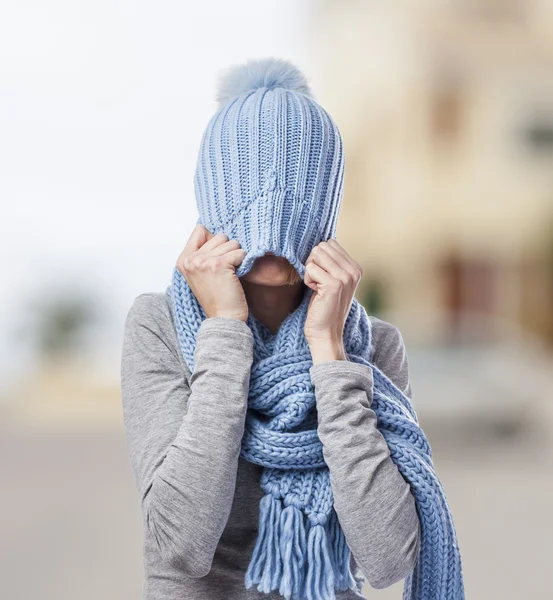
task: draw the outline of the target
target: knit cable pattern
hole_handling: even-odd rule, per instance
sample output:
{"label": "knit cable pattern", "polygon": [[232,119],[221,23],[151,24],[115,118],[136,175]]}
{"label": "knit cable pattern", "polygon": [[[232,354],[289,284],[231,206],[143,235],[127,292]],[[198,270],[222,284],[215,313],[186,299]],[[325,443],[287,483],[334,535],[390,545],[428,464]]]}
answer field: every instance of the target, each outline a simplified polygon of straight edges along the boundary
{"label": "knit cable pattern", "polygon": [[[258,591],[266,593],[276,590],[287,600],[333,600],[337,590],[354,589],[361,592],[362,579],[357,579],[350,570],[350,550],[333,506],[333,494],[317,431],[316,399],[309,372],[312,362],[303,327],[312,290],[308,287],[300,305],[284,319],[277,334],[273,335],[250,313],[246,322],[253,334],[254,344],[247,413],[240,454],[244,459],[264,467],[260,483],[265,493],[260,503],[258,536],[245,577],[245,588],[257,587]],[[390,456],[412,489],[421,525],[421,544],[415,568],[405,580],[403,600],[464,600],[464,587],[460,554],[453,522],[444,491],[433,467],[430,448],[410,401],[378,367],[370,362],[372,340],[370,322],[363,306],[354,298],[344,328],[344,344],[349,360],[370,366],[373,371],[374,386],[372,408],[376,412],[378,427],[390,449]],[[183,276],[175,266],[171,284],[165,289],[173,305],[174,322],[183,356],[192,372],[194,368],[194,351],[197,332],[206,315]]]}
{"label": "knit cable pattern", "polygon": [[306,260],[313,247],[332,236],[335,230],[343,192],[344,168],[343,142],[337,126],[326,110],[314,100],[300,72],[287,62],[274,59],[257,60],[230,71],[219,92],[220,106],[208,122],[201,139],[194,177],[194,191],[199,215],[198,221],[214,234],[223,232],[231,239],[236,239],[247,253],[235,272],[239,278],[249,271],[255,259],[270,251],[286,258],[303,277]]}

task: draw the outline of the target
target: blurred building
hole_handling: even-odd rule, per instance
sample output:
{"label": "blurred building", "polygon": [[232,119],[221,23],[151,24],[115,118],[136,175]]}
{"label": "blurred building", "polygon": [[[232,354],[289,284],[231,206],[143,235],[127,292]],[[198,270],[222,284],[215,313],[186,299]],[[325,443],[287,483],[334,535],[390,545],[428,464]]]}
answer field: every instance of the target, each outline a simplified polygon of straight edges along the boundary
{"label": "blurred building", "polygon": [[460,336],[488,340],[517,327],[553,343],[553,3],[522,0],[471,0],[380,3],[358,0],[343,2],[319,2],[312,32],[319,52],[313,52],[315,88],[342,130],[346,151],[345,193],[339,227],[349,251],[364,265],[365,273],[359,294],[374,313],[398,314],[403,328],[419,338],[458,340]]}

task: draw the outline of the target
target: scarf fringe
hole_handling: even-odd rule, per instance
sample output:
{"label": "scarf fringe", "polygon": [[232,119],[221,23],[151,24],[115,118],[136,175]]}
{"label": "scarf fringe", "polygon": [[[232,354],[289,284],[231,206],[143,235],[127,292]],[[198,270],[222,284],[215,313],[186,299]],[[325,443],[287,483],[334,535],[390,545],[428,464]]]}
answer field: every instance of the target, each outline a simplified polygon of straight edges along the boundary
{"label": "scarf fringe", "polygon": [[[364,579],[350,572],[350,551],[332,506],[322,530],[315,531],[316,516],[312,511],[327,505],[323,494],[330,496],[329,484],[322,476],[315,490],[314,481],[323,472],[328,478],[328,469],[322,461],[308,470],[280,454],[282,442],[274,427],[286,410],[284,381],[293,382],[298,374],[307,375],[310,355],[302,330],[308,306],[309,290],[305,301],[284,323],[270,344],[266,344],[254,319],[248,322],[254,336],[254,361],[248,397],[248,407],[253,409],[250,417],[257,412],[271,418],[266,427],[261,424],[253,436],[244,435],[241,456],[250,462],[264,466],[262,488],[266,494],[261,501],[258,537],[246,575],[246,588],[257,583],[259,591],[272,591],[280,584],[287,600],[304,600],[326,586],[327,554],[324,549],[323,539],[329,543],[335,589],[361,591]],[[431,449],[409,398],[370,360],[371,330],[369,317],[362,305],[354,299],[344,327],[344,341],[350,360],[371,367],[374,380],[373,409],[378,418],[379,429],[390,449],[390,456],[411,487],[421,522],[421,543],[416,565],[404,584],[404,600],[464,600],[465,596],[461,557],[452,515],[442,486],[433,466]],[[183,356],[190,370],[194,372],[194,354],[197,332],[206,315],[181,273],[175,267],[171,284],[166,291],[172,303],[175,327]],[[315,445],[299,439],[293,450],[322,457],[320,439]],[[309,420],[309,413],[301,424],[307,435],[316,428],[316,421]],[[316,405],[313,387],[307,386],[301,393],[311,394],[309,401]],[[257,418],[246,418],[247,429],[260,424]],[[286,428],[289,434],[292,428],[290,420]],[[283,581],[278,583],[279,573]]]}
{"label": "scarf fringe", "polygon": [[283,507],[282,499],[267,493],[260,501],[260,512],[258,536],[245,577],[245,588],[249,589],[256,584],[258,592],[269,593],[278,588],[281,595],[287,600],[335,600],[335,590],[357,589],[357,583],[350,569],[350,550],[333,509],[326,524],[309,524],[302,510],[293,504]]}
{"label": "scarf fringe", "polygon": [[331,555],[336,563],[334,569],[336,578],[335,583],[336,590],[344,591],[348,589],[359,589],[359,581],[357,581],[351,571],[350,567],[351,551],[346,541],[345,536],[338,520],[336,512],[332,510],[329,520],[330,543],[332,544],[332,551]]}
{"label": "scarf fringe", "polygon": [[281,530],[281,555],[283,559],[283,573],[279,589],[280,594],[288,600],[292,597],[292,594],[300,595],[303,590],[305,577],[304,572],[306,548],[306,533],[302,513],[295,505],[289,505],[282,511],[280,524]]}
{"label": "scarf fringe", "polygon": [[309,529],[308,538],[308,568],[305,593],[307,600],[320,600],[325,599],[334,600],[335,596],[333,564],[330,555],[330,551],[324,526],[320,524],[316,524]]}

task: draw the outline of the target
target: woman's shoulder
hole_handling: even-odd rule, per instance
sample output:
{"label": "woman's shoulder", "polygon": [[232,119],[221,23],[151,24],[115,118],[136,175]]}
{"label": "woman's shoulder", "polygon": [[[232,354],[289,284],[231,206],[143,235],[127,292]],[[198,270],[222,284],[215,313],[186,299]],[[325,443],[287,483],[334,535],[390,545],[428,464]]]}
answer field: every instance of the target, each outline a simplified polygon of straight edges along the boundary
{"label": "woman's shoulder", "polygon": [[165,292],[144,292],[135,297],[127,313],[127,321],[143,325],[155,326],[160,329],[169,329],[168,325],[171,325],[171,313],[167,295]]}
{"label": "woman's shoulder", "polygon": [[403,337],[399,328],[395,325],[389,322],[374,316],[369,316],[372,327],[371,362],[374,364],[394,382],[397,387],[403,391],[406,395],[411,396],[411,388],[409,378],[409,366],[407,353]]}
{"label": "woman's shoulder", "polygon": [[392,323],[373,315],[369,315],[371,327],[371,350],[372,362],[377,362],[382,358],[386,356],[395,355],[399,353],[404,353],[404,341],[400,329]]}
{"label": "woman's shoulder", "polygon": [[390,335],[394,335],[396,336],[401,335],[399,328],[395,325],[390,322],[380,318],[374,315],[369,315],[369,319],[372,327],[371,331],[376,339],[381,339],[386,337]]}
{"label": "woman's shoulder", "polygon": [[179,360],[183,364],[182,354],[178,346],[178,341],[173,322],[172,310],[169,297],[165,292],[144,292],[135,297],[127,313],[125,328],[130,329],[138,329],[145,330],[163,342]]}

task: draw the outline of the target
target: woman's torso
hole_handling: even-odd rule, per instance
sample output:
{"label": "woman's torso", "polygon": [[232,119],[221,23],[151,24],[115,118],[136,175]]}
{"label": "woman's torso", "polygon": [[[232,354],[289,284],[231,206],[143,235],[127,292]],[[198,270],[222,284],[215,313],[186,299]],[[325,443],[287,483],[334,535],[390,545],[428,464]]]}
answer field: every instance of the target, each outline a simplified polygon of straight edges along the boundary
{"label": "woman's torso", "polygon": [[[235,492],[228,521],[216,549],[210,572],[205,577],[191,577],[163,559],[160,554],[153,539],[146,535],[144,539],[144,577],[143,600],[246,600],[260,597],[260,592],[254,587],[247,590],[244,583],[245,575],[257,538],[259,517],[259,503],[264,494],[259,482],[263,467],[249,462],[239,456]],[[158,293],[159,298],[155,304],[156,310],[166,311],[168,318],[157,321],[166,323],[167,331],[161,332],[164,336],[164,341],[179,357],[185,378],[188,383],[191,373],[182,356],[174,330],[168,329],[172,323],[173,311],[169,298],[163,293]],[[359,583],[359,590],[336,591],[336,597],[342,600],[350,600],[364,598],[360,591],[365,579],[352,554],[350,562],[352,572]],[[373,343],[378,343],[378,336],[384,333],[387,323],[375,317],[370,317],[373,324]],[[283,599],[281,595],[276,591],[262,597]],[[188,384],[182,401],[186,405],[191,388]]]}

